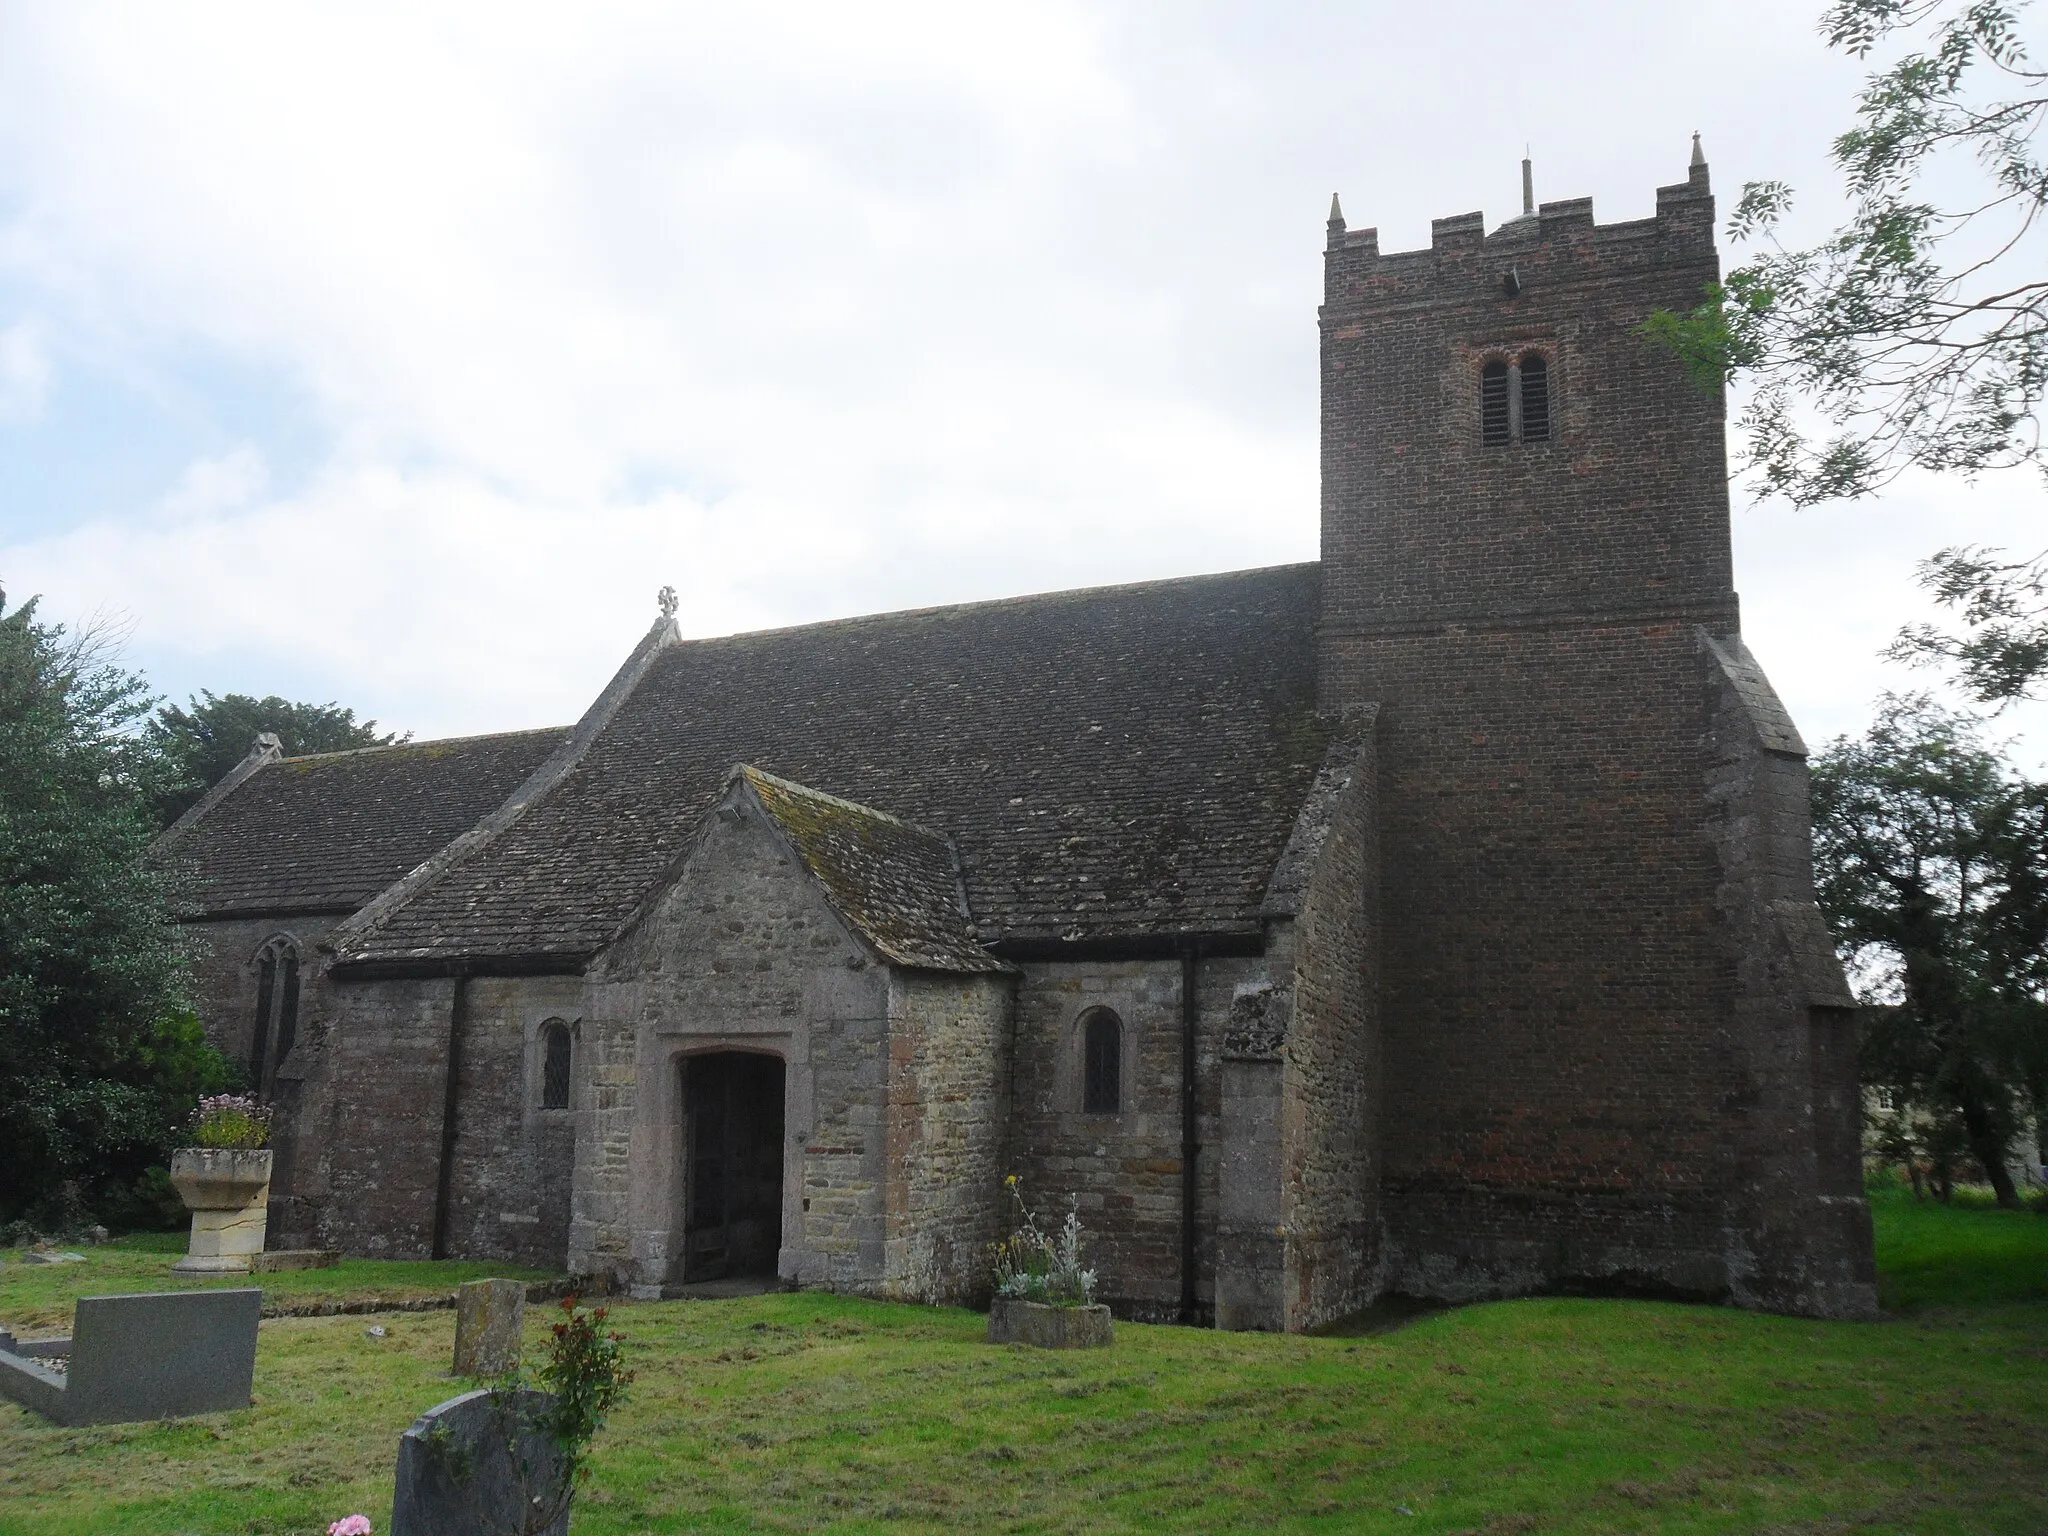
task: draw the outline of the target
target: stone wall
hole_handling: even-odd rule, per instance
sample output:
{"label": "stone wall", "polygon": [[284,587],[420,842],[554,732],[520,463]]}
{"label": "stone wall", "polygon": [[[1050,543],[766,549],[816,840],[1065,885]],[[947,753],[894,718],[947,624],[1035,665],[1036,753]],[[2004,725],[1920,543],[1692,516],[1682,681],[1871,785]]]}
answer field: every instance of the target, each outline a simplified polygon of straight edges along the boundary
{"label": "stone wall", "polygon": [[1854,1004],[1814,897],[1811,863],[1810,791],[1803,743],[1754,659],[1738,641],[1702,635],[1697,640],[1709,674],[1711,713],[1710,821],[1722,873],[1721,905],[1739,956],[1733,1053],[1751,1129],[1738,1154],[1731,1213],[1730,1282],[1735,1299],[1753,1305],[1838,1316],[1875,1316],[1876,1296],[1870,1215],[1863,1194]]}
{"label": "stone wall", "polygon": [[1380,698],[1386,994],[1383,1192],[1391,1247],[1388,1283],[1398,1289],[1459,1300],[1561,1286],[1628,1286],[1705,1296],[1728,1294],[1724,1220],[1740,1123],[1726,1033],[1734,1007],[1732,963],[1717,901],[1720,874],[1705,836],[1703,676],[1689,629],[1587,625],[1384,638],[1355,671]]}
{"label": "stone wall", "polygon": [[[1044,1219],[1058,1220],[1068,1197],[1077,1195],[1098,1276],[1099,1294],[1121,1315],[1146,1320],[1173,1320],[1180,1312],[1182,1157],[1180,1106],[1181,965],[1177,959],[1028,962],[1016,1001],[1015,1072],[1007,1163]],[[1205,1313],[1213,1307],[1223,1099],[1219,1062],[1236,989],[1268,980],[1263,957],[1208,957],[1197,965],[1197,1298]],[[1097,1005],[1112,1008],[1123,1022],[1123,1107],[1115,1116],[1083,1113],[1081,1015]]]}
{"label": "stone wall", "polygon": [[887,1178],[884,1194],[884,1294],[931,1302],[960,1302],[987,1299],[989,1245],[996,1239],[1002,1193],[1012,980],[1002,976],[893,972],[890,996],[889,1069],[886,1104]]}
{"label": "stone wall", "polygon": [[570,976],[356,979],[326,975],[307,991],[302,1081],[279,1140],[295,1154],[274,1179],[274,1195],[296,1224],[272,1238],[272,1247],[314,1243],[351,1253],[416,1258],[432,1254],[441,1195],[450,1044],[458,988],[463,998],[457,1065],[454,1131],[442,1235],[446,1256],[496,1259],[559,1268],[565,1265],[576,1120],[572,1111],[542,1109],[539,1029],[556,1017],[572,1028],[573,1106],[589,1070],[580,1038],[582,979]]}
{"label": "stone wall", "polygon": [[1379,1121],[1382,1076],[1377,941],[1379,854],[1376,742],[1369,735],[1352,763],[1298,912],[1268,956],[1275,973],[1292,975],[1293,991],[1284,1061],[1281,1132],[1286,1246],[1284,1325],[1297,1331],[1347,1315],[1370,1303],[1379,1281]]}
{"label": "stone wall", "polygon": [[317,1074],[307,1086],[318,1107],[300,1131],[317,1153],[300,1159],[307,1173],[293,1191],[316,1207],[318,1245],[357,1255],[411,1259],[431,1256],[440,1163],[449,1033],[456,982],[449,978],[322,982],[314,995],[321,1059]]}
{"label": "stone wall", "polygon": [[1266,976],[1236,988],[1219,1067],[1222,1106],[1216,1270],[1216,1325],[1236,1329],[1306,1329],[1360,1310],[1372,1301],[1380,1280],[1379,1123],[1382,1072],[1379,1026],[1377,755],[1369,710],[1349,724],[1302,810],[1266,896]]}
{"label": "stone wall", "polygon": [[[555,1268],[566,1267],[571,1177],[574,1157],[574,1107],[580,1092],[582,979],[574,976],[473,979],[467,985],[446,1238],[450,1256],[500,1259]],[[571,1028],[572,1108],[542,1109],[542,1025],[556,1018]]]}

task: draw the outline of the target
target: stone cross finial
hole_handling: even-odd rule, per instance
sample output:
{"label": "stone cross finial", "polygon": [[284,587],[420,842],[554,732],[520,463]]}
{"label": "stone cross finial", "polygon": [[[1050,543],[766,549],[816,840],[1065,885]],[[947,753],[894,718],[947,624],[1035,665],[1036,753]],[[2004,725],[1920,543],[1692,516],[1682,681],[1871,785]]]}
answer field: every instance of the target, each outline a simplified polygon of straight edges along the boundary
{"label": "stone cross finial", "polygon": [[658,593],[658,603],[661,615],[665,618],[674,618],[679,610],[679,601],[675,588],[665,584]]}

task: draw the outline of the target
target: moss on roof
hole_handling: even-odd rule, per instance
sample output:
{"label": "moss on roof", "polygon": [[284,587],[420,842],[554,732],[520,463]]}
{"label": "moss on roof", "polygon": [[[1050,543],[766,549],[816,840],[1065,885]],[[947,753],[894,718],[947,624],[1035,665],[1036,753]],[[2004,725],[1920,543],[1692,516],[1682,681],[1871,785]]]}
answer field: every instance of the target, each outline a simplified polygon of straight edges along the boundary
{"label": "moss on roof", "polygon": [[901,966],[980,973],[1006,968],[976,942],[953,849],[944,838],[889,815],[743,765],[734,771],[813,873],[833,905],[883,957]]}

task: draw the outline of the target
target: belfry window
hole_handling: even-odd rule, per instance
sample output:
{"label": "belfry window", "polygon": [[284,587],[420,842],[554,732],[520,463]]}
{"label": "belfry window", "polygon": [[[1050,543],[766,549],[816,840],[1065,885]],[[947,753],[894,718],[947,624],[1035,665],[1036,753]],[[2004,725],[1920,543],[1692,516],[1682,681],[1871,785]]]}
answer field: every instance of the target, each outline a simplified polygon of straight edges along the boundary
{"label": "belfry window", "polygon": [[1519,397],[1520,437],[1523,442],[1547,441],[1550,434],[1550,409],[1547,361],[1540,354],[1530,353],[1521,358],[1519,366]]}
{"label": "belfry window", "polygon": [[542,1061],[541,1108],[553,1110],[568,1109],[570,1104],[571,1056],[571,1035],[568,1026],[560,1020],[550,1020],[541,1027]]}
{"label": "belfry window", "polygon": [[1492,447],[1549,441],[1552,435],[1552,405],[1548,360],[1540,353],[1528,352],[1513,362],[1496,359],[1483,365],[1480,377],[1480,417],[1482,445]]}
{"label": "belfry window", "polygon": [[300,991],[298,950],[293,940],[280,935],[267,942],[257,954],[257,998],[249,1058],[249,1078],[260,1093],[269,1093],[277,1067],[285,1060],[294,1045]]}
{"label": "belfry window", "polygon": [[1501,446],[1511,442],[1510,391],[1509,367],[1503,360],[1485,364],[1481,376],[1481,413],[1482,443],[1487,446]]}
{"label": "belfry window", "polygon": [[1121,1071],[1122,1025],[1116,1014],[1104,1007],[1089,1010],[1082,1021],[1083,1067],[1083,1112],[1093,1114],[1116,1114],[1121,1110]]}

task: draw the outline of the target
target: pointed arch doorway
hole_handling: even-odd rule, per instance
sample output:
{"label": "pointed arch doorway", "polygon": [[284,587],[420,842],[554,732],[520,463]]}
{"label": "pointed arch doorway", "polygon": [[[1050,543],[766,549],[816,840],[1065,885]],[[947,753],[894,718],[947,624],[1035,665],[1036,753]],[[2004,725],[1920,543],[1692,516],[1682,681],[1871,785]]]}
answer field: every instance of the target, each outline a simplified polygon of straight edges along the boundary
{"label": "pointed arch doorway", "polygon": [[779,1056],[746,1051],[720,1051],[684,1057],[682,1061],[684,1234],[681,1278],[684,1283],[775,1275],[782,1236],[785,1063]]}

